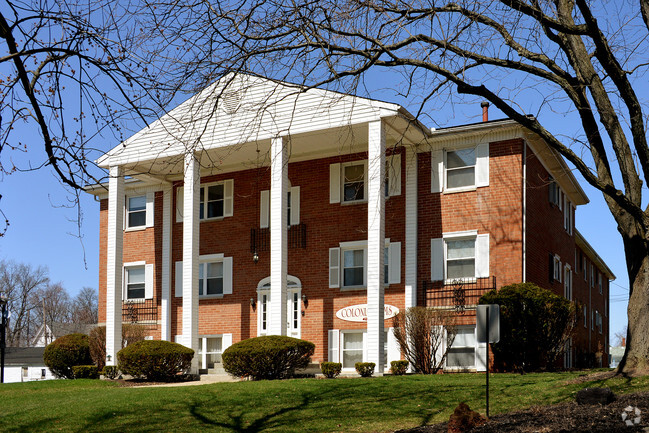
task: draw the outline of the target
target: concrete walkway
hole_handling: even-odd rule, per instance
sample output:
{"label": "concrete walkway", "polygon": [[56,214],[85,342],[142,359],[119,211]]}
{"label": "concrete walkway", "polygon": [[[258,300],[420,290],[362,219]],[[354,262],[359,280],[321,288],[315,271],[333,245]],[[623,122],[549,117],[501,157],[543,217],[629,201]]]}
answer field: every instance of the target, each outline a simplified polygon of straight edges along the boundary
{"label": "concrete walkway", "polygon": [[183,382],[170,383],[150,385],[134,386],[131,388],[158,387],[174,387],[187,386],[206,385],[215,383],[230,382],[237,382],[242,381],[242,379],[233,377],[229,375],[201,375],[200,380]]}

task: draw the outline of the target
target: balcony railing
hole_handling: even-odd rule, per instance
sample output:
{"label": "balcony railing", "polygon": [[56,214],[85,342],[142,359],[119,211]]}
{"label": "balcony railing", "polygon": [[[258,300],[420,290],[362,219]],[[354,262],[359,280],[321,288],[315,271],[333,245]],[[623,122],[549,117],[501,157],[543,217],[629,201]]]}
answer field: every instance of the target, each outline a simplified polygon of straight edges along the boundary
{"label": "balcony railing", "polygon": [[158,315],[157,299],[138,299],[136,300],[124,300],[122,306],[122,323],[135,324],[154,327],[157,325]]}
{"label": "balcony railing", "polygon": [[489,276],[491,277],[479,278],[461,279],[450,281],[438,281],[432,282],[426,280],[422,281],[422,288],[420,291],[418,304],[436,308],[453,309],[459,313],[462,313],[467,310],[474,310],[478,304],[479,298],[485,293],[496,288],[496,276]]}
{"label": "balcony railing", "polygon": [[[250,243],[250,251],[253,253],[267,251],[270,249],[270,228],[251,228]],[[305,223],[302,223],[297,225],[293,225],[289,227],[287,232],[288,236],[288,248],[306,248],[306,240],[307,232]]]}

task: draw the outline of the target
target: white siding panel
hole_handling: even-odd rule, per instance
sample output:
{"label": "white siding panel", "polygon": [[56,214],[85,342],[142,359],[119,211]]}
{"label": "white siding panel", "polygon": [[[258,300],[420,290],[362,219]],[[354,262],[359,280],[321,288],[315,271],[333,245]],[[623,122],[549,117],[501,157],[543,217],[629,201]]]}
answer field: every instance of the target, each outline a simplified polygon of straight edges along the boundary
{"label": "white siding panel", "polygon": [[340,287],[340,248],[329,248],[329,288],[336,288]]}
{"label": "white siding panel", "polygon": [[224,182],[224,216],[226,217],[233,216],[233,191],[234,187],[232,178]]}
{"label": "white siding panel", "polygon": [[401,242],[395,242],[389,244],[389,255],[388,253],[389,264],[388,269],[389,273],[388,280],[389,284],[399,284],[401,281]]}
{"label": "white siding panel", "polygon": [[290,219],[291,225],[298,225],[300,222],[300,186],[295,186],[290,188],[291,194],[291,206],[290,213],[291,211]]}
{"label": "white siding panel", "polygon": [[154,286],[153,282],[154,278],[154,264],[145,264],[145,299],[152,299],[154,294]]}
{"label": "white siding panel", "polygon": [[182,261],[178,261],[176,262],[175,263],[175,297],[182,297],[182,271],[183,265],[182,267],[183,262]]}

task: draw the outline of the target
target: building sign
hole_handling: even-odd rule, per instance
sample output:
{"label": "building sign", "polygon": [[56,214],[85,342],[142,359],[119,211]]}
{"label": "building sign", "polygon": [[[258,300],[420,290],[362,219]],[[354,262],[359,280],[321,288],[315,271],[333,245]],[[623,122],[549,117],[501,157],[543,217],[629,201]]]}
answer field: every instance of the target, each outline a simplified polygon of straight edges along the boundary
{"label": "building sign", "polygon": [[[342,320],[353,322],[367,322],[367,304],[359,304],[346,307],[341,309],[336,312],[336,317]],[[399,309],[396,307],[391,305],[385,304],[384,307],[384,319],[389,319],[394,317],[399,313]]]}

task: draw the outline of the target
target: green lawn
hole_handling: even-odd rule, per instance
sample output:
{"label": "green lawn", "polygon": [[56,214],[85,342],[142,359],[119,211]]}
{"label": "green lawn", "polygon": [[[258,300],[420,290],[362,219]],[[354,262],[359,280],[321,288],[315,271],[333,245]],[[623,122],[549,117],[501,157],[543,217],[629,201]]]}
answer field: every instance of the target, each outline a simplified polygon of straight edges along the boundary
{"label": "green lawn", "polygon": [[[461,401],[467,402],[472,408],[484,413],[484,374],[442,375],[323,380],[301,379],[278,381],[244,382],[182,387],[134,388],[121,388],[110,382],[86,380],[42,382],[0,385],[0,431],[90,431],[105,432],[142,431],[149,432],[176,431],[259,432],[388,432],[398,429],[447,420],[454,407]],[[649,377],[626,380],[622,378],[566,385],[566,381],[576,377],[581,373],[546,373],[522,375],[504,374],[493,375],[491,381],[491,414],[524,408],[534,404],[551,404],[572,399],[577,390],[587,386],[610,386],[617,394],[649,389]]]}

